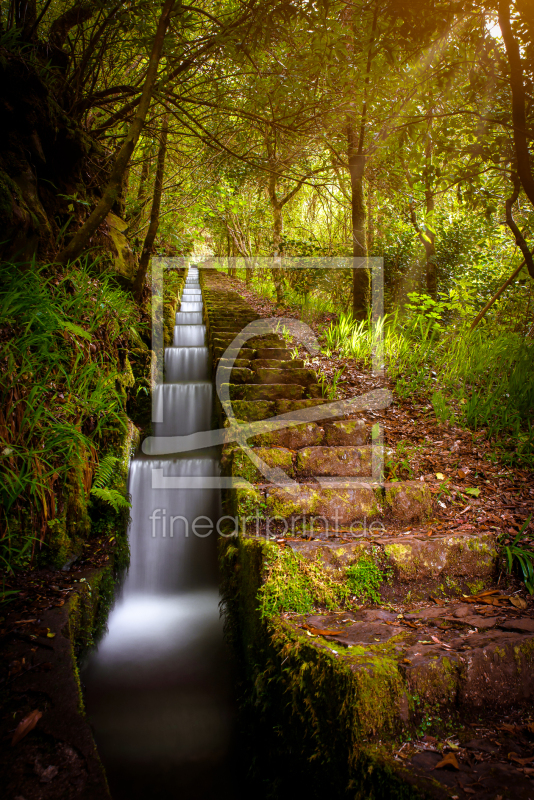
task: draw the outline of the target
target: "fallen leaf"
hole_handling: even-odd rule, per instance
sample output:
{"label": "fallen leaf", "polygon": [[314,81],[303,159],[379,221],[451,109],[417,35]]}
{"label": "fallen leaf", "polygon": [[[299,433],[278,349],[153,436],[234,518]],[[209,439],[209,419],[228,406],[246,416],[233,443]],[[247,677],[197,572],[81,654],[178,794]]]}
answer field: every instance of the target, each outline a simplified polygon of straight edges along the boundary
{"label": "fallen leaf", "polygon": [[472,487],[474,488],[469,488],[464,490],[466,494],[467,494],[476,498],[478,498],[481,492],[480,488],[476,487]]}
{"label": "fallen leaf", "polygon": [[42,712],[38,710],[34,710],[19,723],[14,733],[11,744],[14,746],[26,736],[36,725],[39,720],[42,716]]}
{"label": "fallen leaf", "polygon": [[517,608],[524,609],[526,609],[528,604],[527,603],[524,598],[518,597],[508,597],[509,601]]}
{"label": "fallen leaf", "polygon": [[339,630],[333,630],[321,629],[311,626],[307,624],[304,624],[300,626],[313,635],[328,636],[338,635],[343,632]]}
{"label": "fallen leaf", "polygon": [[446,754],[443,758],[433,769],[439,769],[447,767],[452,767],[457,770],[461,769],[460,768],[457,759],[454,753],[451,752]]}
{"label": "fallen leaf", "polygon": [[508,758],[516,763],[518,763],[522,766],[534,762],[534,755],[526,758],[521,758],[516,752],[511,752],[508,754]]}
{"label": "fallen leaf", "polygon": [[430,599],[434,601],[436,604],[440,606],[444,606],[445,604],[446,603],[442,600],[438,598],[431,596],[431,598]]}
{"label": "fallen leaf", "polygon": [[437,473],[435,473],[437,479],[441,481],[446,480],[445,475],[439,472]]}
{"label": "fallen leaf", "polygon": [[58,767],[51,765],[42,771],[40,778],[40,783],[47,783],[51,781],[58,773]]}

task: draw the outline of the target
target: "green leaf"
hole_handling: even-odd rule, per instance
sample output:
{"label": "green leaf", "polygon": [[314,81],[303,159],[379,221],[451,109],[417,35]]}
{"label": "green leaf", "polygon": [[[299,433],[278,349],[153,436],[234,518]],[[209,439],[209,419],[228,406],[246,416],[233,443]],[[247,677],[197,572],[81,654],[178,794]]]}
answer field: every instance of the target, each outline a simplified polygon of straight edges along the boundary
{"label": "green leaf", "polygon": [[473,488],[469,488],[465,490],[465,493],[476,498],[480,495],[481,490],[477,487]]}
{"label": "green leaf", "polygon": [[63,328],[78,336],[82,337],[91,342],[91,335],[81,327],[67,320],[63,319],[60,322],[62,328]]}

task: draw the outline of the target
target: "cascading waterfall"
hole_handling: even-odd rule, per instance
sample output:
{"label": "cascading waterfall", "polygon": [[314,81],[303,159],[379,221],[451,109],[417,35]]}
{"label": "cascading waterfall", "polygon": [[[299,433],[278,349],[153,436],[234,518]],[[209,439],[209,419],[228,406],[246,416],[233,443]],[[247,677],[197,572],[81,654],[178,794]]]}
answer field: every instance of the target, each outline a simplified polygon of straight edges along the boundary
{"label": "cascading waterfall", "polygon": [[[220,492],[212,488],[153,488],[153,469],[163,470],[164,477],[207,477],[219,475],[219,454],[206,450],[174,457],[135,456],[130,465],[129,490],[132,501],[130,530],[130,565],[122,590],[108,621],[108,631],[83,669],[87,709],[114,799],[223,798],[232,794],[228,761],[233,729],[233,708],[228,665],[218,607],[215,534],[205,536],[205,525],[192,525],[207,518],[216,522],[220,515]],[[198,269],[189,268],[174,331],[174,346],[165,350],[165,382],[155,387],[155,411],[154,436],[180,436],[211,428],[212,398]]]}

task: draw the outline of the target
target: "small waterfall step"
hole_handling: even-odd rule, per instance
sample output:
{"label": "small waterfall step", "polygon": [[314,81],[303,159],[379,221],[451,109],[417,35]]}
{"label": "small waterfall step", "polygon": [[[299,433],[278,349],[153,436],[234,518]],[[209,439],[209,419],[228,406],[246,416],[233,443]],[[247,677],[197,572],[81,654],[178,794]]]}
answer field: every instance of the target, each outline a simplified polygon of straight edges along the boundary
{"label": "small waterfall step", "polygon": [[207,346],[189,346],[187,347],[170,347],[165,349],[165,384],[185,381],[190,382],[206,381],[210,378],[209,357],[209,351]]}
{"label": "small waterfall step", "polygon": [[205,342],[206,329],[204,325],[195,324],[197,325],[182,324],[174,326],[173,345],[176,347],[194,347],[203,346]]}

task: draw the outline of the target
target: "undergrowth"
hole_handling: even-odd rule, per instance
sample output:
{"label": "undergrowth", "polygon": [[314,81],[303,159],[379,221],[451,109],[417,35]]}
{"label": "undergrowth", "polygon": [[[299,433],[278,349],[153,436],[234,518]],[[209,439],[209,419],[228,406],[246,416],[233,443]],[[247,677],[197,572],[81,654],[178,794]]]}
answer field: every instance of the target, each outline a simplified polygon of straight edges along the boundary
{"label": "undergrowth", "polygon": [[407,316],[401,319],[397,314],[383,317],[378,323],[353,320],[350,315],[343,314],[325,331],[324,346],[327,353],[338,352],[341,356],[354,358],[367,367],[384,364],[395,383],[396,392],[402,398],[430,398],[438,420],[464,425],[474,430],[484,429],[488,438],[494,440],[502,460],[509,463],[534,464],[534,382],[533,377],[534,347],[531,326],[515,329],[495,321],[483,322],[471,332],[472,310],[468,312],[457,302],[436,302],[426,296],[413,293]]}
{"label": "undergrowth", "polygon": [[55,267],[3,263],[0,267],[0,330],[2,379],[0,385],[0,556],[4,568],[11,569],[27,565],[32,557],[56,539],[63,553],[69,538],[86,535],[90,523],[87,512],[87,502],[100,454],[107,452],[123,440],[126,428],[126,402],[135,382],[128,356],[129,350],[146,349],[140,337],[139,312],[128,294],[114,285],[112,278],[98,272],[89,264],[68,267],[60,271]]}

